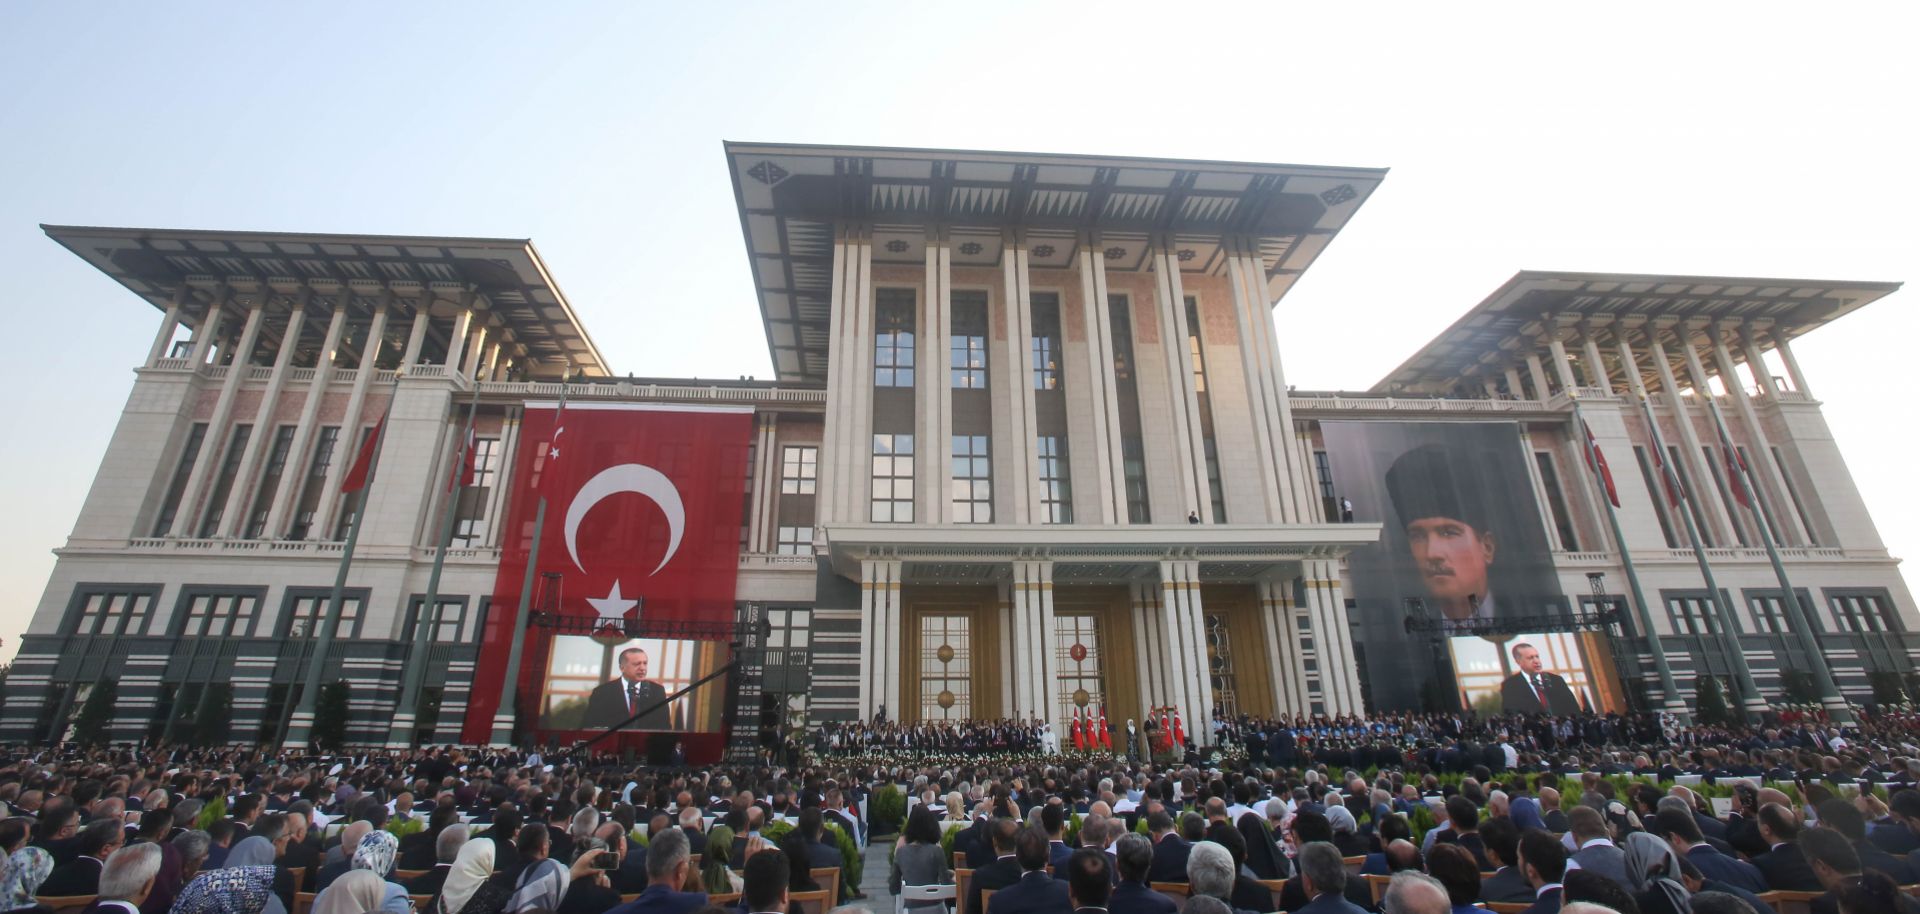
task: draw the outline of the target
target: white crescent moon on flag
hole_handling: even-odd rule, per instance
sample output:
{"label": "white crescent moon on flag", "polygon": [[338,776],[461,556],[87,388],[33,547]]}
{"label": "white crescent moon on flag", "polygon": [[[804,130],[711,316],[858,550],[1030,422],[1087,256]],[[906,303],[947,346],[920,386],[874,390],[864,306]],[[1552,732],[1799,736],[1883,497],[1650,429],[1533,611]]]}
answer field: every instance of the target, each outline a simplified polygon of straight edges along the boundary
{"label": "white crescent moon on flag", "polygon": [[598,473],[578,490],[569,505],[564,526],[566,545],[576,567],[585,572],[577,553],[576,537],[579,524],[595,505],[605,498],[623,492],[632,492],[648,497],[661,508],[669,524],[669,540],[665,556],[650,574],[657,574],[672,558],[681,542],[685,519],[684,507],[677,489],[667,476],[644,464],[630,463],[610,467]]}

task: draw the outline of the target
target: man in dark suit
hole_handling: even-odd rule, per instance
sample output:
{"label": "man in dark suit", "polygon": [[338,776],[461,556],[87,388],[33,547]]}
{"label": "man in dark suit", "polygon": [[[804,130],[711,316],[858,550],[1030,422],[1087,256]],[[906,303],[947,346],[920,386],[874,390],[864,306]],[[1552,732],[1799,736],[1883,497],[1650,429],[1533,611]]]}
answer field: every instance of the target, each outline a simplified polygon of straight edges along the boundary
{"label": "man in dark suit", "polygon": [[1819,891],[1823,888],[1796,842],[1800,830],[1795,814],[1785,806],[1770,803],[1762,807],[1757,818],[1760,835],[1769,846],[1770,850],[1753,858],[1752,862],[1760,871],[1770,889],[1793,891]]}
{"label": "man in dark suit", "polygon": [[1819,825],[1838,832],[1848,840],[1855,850],[1862,870],[1876,870],[1886,875],[1898,885],[1907,885],[1916,882],[1916,872],[1906,859],[1894,856],[1866,839],[1866,817],[1849,801],[1837,797],[1821,802],[1817,809]]}
{"label": "man in dark suit", "polygon": [[1552,833],[1538,829],[1530,829],[1522,834],[1518,848],[1519,866],[1535,893],[1535,902],[1522,914],[1556,914],[1561,907],[1561,882],[1565,874],[1568,857],[1565,847]]}
{"label": "man in dark suit", "polygon": [[1187,881],[1186,871],[1191,845],[1174,833],[1174,824],[1170,815],[1163,810],[1151,813],[1148,818],[1148,825],[1154,845],[1149,875],[1149,882],[1176,882],[1183,883]]}
{"label": "man in dark suit", "polygon": [[1118,885],[1113,888],[1107,902],[1108,914],[1176,914],[1179,905],[1172,899],[1150,889],[1147,883],[1154,850],[1151,841],[1144,836],[1130,833],[1122,836],[1115,845],[1115,862],[1119,878]]}
{"label": "man in dark suit", "polygon": [[1111,914],[1110,899],[1113,890],[1114,866],[1107,854],[1099,850],[1082,848],[1071,855],[1063,871],[1067,878],[1069,900],[1072,910],[1081,914]]}
{"label": "man in dark suit", "polygon": [[641,711],[648,712],[634,723],[634,729],[660,731],[680,729],[679,722],[673,719],[669,708],[660,704],[666,697],[665,688],[658,683],[647,679],[649,659],[645,651],[637,647],[630,647],[620,653],[618,661],[621,676],[599,685],[590,693],[583,725],[593,728],[609,728],[620,724]]}
{"label": "man in dark suit", "polygon": [[1074,851],[1064,842],[1064,832],[1066,813],[1062,806],[1050,804],[1042,809],[1041,822],[1049,840],[1049,865],[1053,867],[1056,876],[1061,876],[1064,872],[1064,866]]}
{"label": "man in dark suit", "polygon": [[[650,842],[647,866],[649,884],[636,900],[611,908],[611,914],[689,914],[707,905],[708,897],[705,893],[683,892],[678,890],[686,881],[691,862],[684,835],[676,829],[668,828]],[[776,850],[767,850],[747,860],[746,875],[751,890],[758,866],[770,872],[760,874],[765,882],[775,867],[783,902],[789,876],[785,856]]]}
{"label": "man in dark suit", "polygon": [[1509,818],[1490,818],[1478,828],[1488,856],[1497,867],[1494,872],[1483,877],[1480,886],[1480,901],[1500,903],[1526,903],[1533,899],[1534,891],[1516,865],[1519,834]]}
{"label": "man in dark suit", "polygon": [[1022,829],[1016,838],[1016,858],[1022,870],[1020,878],[1010,886],[997,890],[991,899],[990,914],[1069,914],[1072,910],[1067,884],[1046,874],[1049,858],[1049,842],[1045,835],[1033,829]]}
{"label": "man in dark suit", "polygon": [[797,821],[797,827],[803,839],[808,856],[804,864],[810,868],[844,867],[843,857],[837,848],[824,845],[821,840],[823,817],[817,808],[808,808],[800,811]]}
{"label": "man in dark suit", "polygon": [[78,857],[55,868],[38,890],[37,895],[59,897],[97,894],[100,876],[106,860],[125,844],[125,830],[120,820],[102,818],[91,823],[80,834]]}
{"label": "man in dark suit", "polygon": [[1501,690],[1504,714],[1535,714],[1544,712],[1557,716],[1571,716],[1579,713],[1579,703],[1568,684],[1557,674],[1544,670],[1544,661],[1540,651],[1529,643],[1522,641],[1510,648],[1517,672],[1503,682]]}
{"label": "man in dark suit", "polygon": [[1023,871],[1016,855],[1016,839],[1021,829],[1017,821],[1009,818],[995,818],[988,826],[989,843],[997,856],[987,865],[975,868],[969,886],[966,910],[972,914],[982,913],[982,891],[997,891],[1012,885],[1021,878]]}
{"label": "man in dark suit", "polygon": [[457,823],[442,830],[434,842],[435,854],[434,864],[424,873],[406,883],[407,893],[417,895],[434,895],[439,893],[458,856],[468,839],[468,828]]}
{"label": "man in dark suit", "polygon": [[1365,910],[1346,897],[1349,879],[1339,848],[1328,842],[1310,842],[1300,849],[1298,861],[1303,890],[1310,900],[1306,905],[1293,909],[1293,914],[1364,914]]}
{"label": "man in dark suit", "polygon": [[1769,890],[1764,877],[1753,864],[1721,852],[1706,842],[1697,825],[1688,814],[1677,810],[1667,809],[1655,814],[1655,824],[1665,830],[1669,842],[1677,853],[1695,866],[1705,879],[1742,888],[1755,894]]}
{"label": "man in dark suit", "polygon": [[149,897],[162,864],[163,855],[159,845],[150,842],[121,849],[106,861],[98,883],[97,899],[85,909],[85,914],[140,914],[140,907]]}

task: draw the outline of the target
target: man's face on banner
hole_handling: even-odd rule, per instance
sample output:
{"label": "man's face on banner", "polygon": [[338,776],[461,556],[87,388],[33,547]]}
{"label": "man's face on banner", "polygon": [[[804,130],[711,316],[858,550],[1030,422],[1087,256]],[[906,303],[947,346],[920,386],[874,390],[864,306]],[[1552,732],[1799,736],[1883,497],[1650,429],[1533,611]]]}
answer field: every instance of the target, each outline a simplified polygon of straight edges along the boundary
{"label": "man's face on banner", "polygon": [[643,650],[631,649],[622,653],[619,661],[621,673],[624,679],[630,682],[637,682],[646,678],[648,669],[648,656]]}
{"label": "man's face on banner", "polygon": [[1519,671],[1530,675],[1540,673],[1543,668],[1543,662],[1539,651],[1530,644],[1520,644],[1513,649],[1512,654]]}
{"label": "man's face on banner", "polygon": [[1484,598],[1488,594],[1487,569],[1494,559],[1495,547],[1493,534],[1477,530],[1464,522],[1446,516],[1416,519],[1408,524],[1406,530],[1413,559],[1430,594],[1439,600],[1464,600]]}

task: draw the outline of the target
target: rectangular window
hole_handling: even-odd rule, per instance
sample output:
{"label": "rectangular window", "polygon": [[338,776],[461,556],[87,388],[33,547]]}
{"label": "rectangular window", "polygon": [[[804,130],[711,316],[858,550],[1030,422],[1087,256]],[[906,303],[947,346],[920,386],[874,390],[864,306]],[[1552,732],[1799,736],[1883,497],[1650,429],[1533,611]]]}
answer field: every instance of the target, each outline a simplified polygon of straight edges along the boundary
{"label": "rectangular window", "polygon": [[1799,494],[1778,446],[1770,448],[1771,457],[1779,473],[1797,515],[1806,533],[1808,546],[1820,546],[1815,528],[1811,521],[1809,513]]}
{"label": "rectangular window", "polygon": [[1149,522],[1149,504],[1143,442],[1139,437],[1130,436],[1122,438],[1123,471],[1129,523],[1142,524]]}
{"label": "rectangular window", "polygon": [[1748,598],[1750,614],[1757,632],[1772,634],[1788,634],[1793,631],[1785,603],[1777,593],[1759,594],[1749,592]]}
{"label": "rectangular window", "polygon": [[208,538],[216,533],[223,517],[227,499],[233,486],[250,437],[252,425],[242,424],[235,427],[215,484],[208,496],[206,511],[197,536],[201,538]]}
{"label": "rectangular window", "polygon": [[[330,592],[325,589],[289,591],[280,637],[284,639],[303,639],[317,636],[319,623],[330,609]],[[335,638],[349,639],[358,638],[365,591],[344,593],[340,613],[335,632]]]}
{"label": "rectangular window", "polygon": [[1207,394],[1206,366],[1196,298],[1188,295],[1185,299],[1185,313],[1188,325],[1188,341],[1194,389],[1197,394]]}
{"label": "rectangular window", "polygon": [[1668,595],[1665,600],[1673,630],[1678,634],[1691,635],[1719,635],[1720,623],[1715,603],[1711,597],[1703,592],[1695,595]]}
{"label": "rectangular window", "polygon": [[913,436],[909,434],[874,434],[873,443],[870,521],[877,523],[913,523],[914,445]]}
{"label": "rectangular window", "polygon": [[874,382],[876,387],[910,388],[914,386],[915,348],[914,319],[914,291],[909,289],[880,289],[876,296],[874,367]]}
{"label": "rectangular window", "polygon": [[986,300],[984,294],[955,292],[951,305],[949,357],[950,361],[950,386],[956,389],[986,389],[988,382],[988,364],[987,335],[988,324]]}
{"label": "rectangular window", "polygon": [[1314,456],[1316,475],[1320,489],[1321,498],[1330,502],[1337,496],[1331,474],[1329,457],[1327,451],[1315,450]]}
{"label": "rectangular window", "polygon": [[1659,478],[1659,470],[1653,465],[1646,448],[1635,444],[1634,450],[1651,502],[1654,507],[1666,544],[1670,548],[1678,548],[1680,544],[1675,531],[1665,490],[1665,486]]}
{"label": "rectangular window", "polygon": [[305,540],[311,535],[314,519],[325,485],[325,477],[330,467],[338,441],[340,428],[336,426],[325,426],[320,429],[302,486],[298,504],[294,513],[294,520],[288,535],[291,540]]}
{"label": "rectangular window", "polygon": [[778,530],[776,554],[783,555],[801,555],[810,554],[812,550],[811,533],[810,528],[795,526],[780,526]]}
{"label": "rectangular window", "polygon": [[1031,346],[1033,385],[1035,390],[1059,390],[1061,381],[1061,347],[1058,296],[1051,293],[1035,293],[1032,297],[1030,318],[1032,329]]}
{"label": "rectangular window", "polygon": [[251,635],[254,621],[258,614],[261,595],[257,592],[211,593],[190,593],[184,597],[186,610],[176,633],[183,637],[247,637]]}
{"label": "rectangular window", "polygon": [[1039,480],[1041,487],[1041,519],[1043,523],[1059,524],[1072,523],[1071,495],[1064,438],[1056,436],[1040,436],[1037,441],[1036,452],[1039,468]]}
{"label": "rectangular window", "polygon": [[1837,625],[1844,631],[1854,633],[1874,632],[1879,633],[1896,633],[1904,631],[1887,597],[1880,593],[1857,593],[1829,593],[1830,606]]}
{"label": "rectangular window", "polygon": [[[458,598],[441,597],[432,624],[431,640],[436,643],[460,643],[462,636],[461,630],[465,614],[465,601]],[[424,594],[410,598],[404,636],[405,643],[412,644],[419,636],[418,629],[425,601]]]}
{"label": "rectangular window", "polygon": [[244,534],[245,539],[259,539],[265,534],[268,517],[287,463],[296,427],[291,424],[277,427],[269,452],[267,462],[255,494]]}
{"label": "rectangular window", "polygon": [[80,635],[142,635],[151,616],[157,593],[153,590],[132,591],[126,590],[103,590],[75,594],[79,611],[73,614],[70,633]]}
{"label": "rectangular window", "polygon": [[468,548],[484,543],[491,523],[486,514],[491,503],[491,486],[497,475],[497,463],[500,457],[499,438],[476,438],[474,444],[474,478],[472,484],[458,489],[455,525],[451,545]]}
{"label": "rectangular window", "polygon": [[207,423],[195,423],[190,431],[174,473],[170,481],[152,532],[153,537],[164,536],[171,532],[184,490],[203,445],[207,430]]}
{"label": "rectangular window", "polygon": [[1727,512],[1734,531],[1741,546],[1749,546],[1749,536],[1740,514],[1740,508],[1732,493],[1721,464],[1713,448],[1703,445],[1702,449],[1705,460]]}
{"label": "rectangular window", "polygon": [[1219,457],[1215,438],[1208,437],[1203,440],[1203,450],[1207,475],[1207,481],[1214,523],[1227,523],[1227,516]]}
{"label": "rectangular window", "polygon": [[816,495],[818,447],[789,445],[784,447],[782,453],[781,494],[802,495]]}
{"label": "rectangular window", "polygon": [[990,523],[992,519],[992,487],[988,436],[982,435],[954,435],[952,439],[953,478],[951,492],[954,523]]}
{"label": "rectangular window", "polygon": [[1545,451],[1535,451],[1535,458],[1562,551],[1578,551],[1579,547],[1551,454]]}
{"label": "rectangular window", "polygon": [[1682,492],[1686,502],[1685,508],[1694,520],[1695,530],[1703,547],[1710,548],[1714,547],[1712,529],[1707,525],[1701,499],[1681,459],[1681,452],[1677,445],[1667,445],[1668,464],[1680,481]]}

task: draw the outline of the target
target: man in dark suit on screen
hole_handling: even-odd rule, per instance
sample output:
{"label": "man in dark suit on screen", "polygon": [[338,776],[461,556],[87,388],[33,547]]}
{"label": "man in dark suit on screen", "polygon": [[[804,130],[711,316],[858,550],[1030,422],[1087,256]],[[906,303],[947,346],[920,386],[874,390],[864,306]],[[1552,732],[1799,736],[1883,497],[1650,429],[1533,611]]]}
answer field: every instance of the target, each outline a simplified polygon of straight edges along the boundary
{"label": "man in dark suit on screen", "polygon": [[682,729],[676,710],[660,704],[666,696],[663,685],[647,679],[649,658],[645,650],[637,647],[631,647],[621,652],[618,659],[620,676],[597,687],[590,694],[584,724],[591,728],[608,728],[620,724],[636,713],[646,709],[653,709],[635,722],[634,729],[660,731]]}
{"label": "man in dark suit on screen", "polygon": [[1558,716],[1570,716],[1579,713],[1578,700],[1565,680],[1555,673],[1544,671],[1543,659],[1539,650],[1528,642],[1518,642],[1510,651],[1518,671],[1503,682],[1501,691],[1504,712],[1510,714],[1527,714],[1548,713]]}

